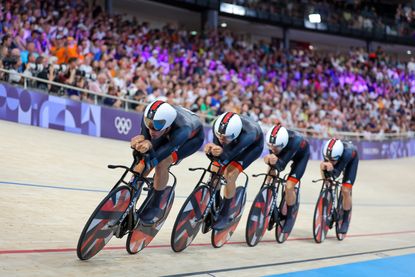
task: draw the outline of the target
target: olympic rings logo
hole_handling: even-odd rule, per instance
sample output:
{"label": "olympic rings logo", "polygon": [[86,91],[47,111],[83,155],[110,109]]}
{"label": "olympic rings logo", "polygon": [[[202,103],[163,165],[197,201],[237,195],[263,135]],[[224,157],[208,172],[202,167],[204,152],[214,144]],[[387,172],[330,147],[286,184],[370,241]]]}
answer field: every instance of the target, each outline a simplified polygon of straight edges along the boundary
{"label": "olympic rings logo", "polygon": [[114,120],[114,125],[116,128],[119,134],[122,134],[127,135],[131,129],[132,127],[132,122],[130,118],[126,118],[117,116]]}

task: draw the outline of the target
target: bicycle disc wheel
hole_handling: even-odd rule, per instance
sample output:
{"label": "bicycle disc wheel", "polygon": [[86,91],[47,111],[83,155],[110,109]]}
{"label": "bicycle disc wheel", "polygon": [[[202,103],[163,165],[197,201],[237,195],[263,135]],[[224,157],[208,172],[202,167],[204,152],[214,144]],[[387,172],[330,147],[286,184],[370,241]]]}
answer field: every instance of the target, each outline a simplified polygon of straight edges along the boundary
{"label": "bicycle disc wheel", "polygon": [[245,236],[247,244],[252,247],[257,245],[259,243],[266,231],[271,217],[271,211],[270,213],[273,198],[272,187],[265,187],[260,190],[252,204],[248,217],[246,228]]}
{"label": "bicycle disc wheel", "polygon": [[330,192],[326,189],[320,193],[315,209],[313,221],[313,235],[315,242],[320,243],[324,241],[326,237],[327,233],[330,228],[330,224],[329,220],[331,220],[331,211],[333,202],[332,201],[332,196]]}
{"label": "bicycle disc wheel", "polygon": [[235,195],[231,204],[230,209],[230,214],[233,219],[231,224],[226,228],[222,230],[212,230],[211,243],[215,248],[219,248],[223,246],[230,239],[238,225],[243,212],[246,200],[246,191],[244,187],[237,187],[236,190]]}
{"label": "bicycle disc wheel", "polygon": [[[288,238],[292,230],[292,229],[285,233],[283,233],[283,229],[285,224],[285,217],[287,214],[287,205],[285,199],[285,190],[284,188],[279,208],[282,217],[280,216],[278,217],[277,226],[275,230],[275,236],[278,243],[284,243]],[[296,201],[293,213],[294,225],[293,223],[293,227],[295,224],[299,209],[300,201],[299,187],[295,187],[296,197]]]}
{"label": "bicycle disc wheel", "polygon": [[129,254],[136,254],[147,246],[154,238],[160,230],[165,222],[173,204],[174,200],[174,191],[172,191],[173,187],[169,186],[164,191],[160,205],[160,209],[164,210],[163,216],[160,220],[153,225],[149,226],[138,225],[136,229],[129,233],[126,243],[126,249]]}
{"label": "bicycle disc wheel", "polygon": [[189,246],[196,236],[200,229],[202,222],[202,216],[205,212],[208,207],[208,205],[210,198],[210,189],[206,186],[203,185],[196,188],[185,201],[176,219],[173,229],[171,237],[171,246],[174,252],[180,252]]}
{"label": "bicycle disc wheel", "polygon": [[[343,197],[342,192],[340,192],[337,209],[336,231],[336,235],[337,239],[341,241],[342,240],[346,237],[347,233],[339,233],[339,231],[342,225],[343,221]],[[351,208],[349,215],[349,224],[351,220],[352,210]]]}
{"label": "bicycle disc wheel", "polygon": [[126,186],[119,186],[109,193],[100,203],[90,217],[85,226],[80,236],[77,247],[77,255],[80,260],[87,260],[94,256],[109,242],[118,226],[119,225],[114,226],[124,213],[130,204],[131,195],[130,188]]}

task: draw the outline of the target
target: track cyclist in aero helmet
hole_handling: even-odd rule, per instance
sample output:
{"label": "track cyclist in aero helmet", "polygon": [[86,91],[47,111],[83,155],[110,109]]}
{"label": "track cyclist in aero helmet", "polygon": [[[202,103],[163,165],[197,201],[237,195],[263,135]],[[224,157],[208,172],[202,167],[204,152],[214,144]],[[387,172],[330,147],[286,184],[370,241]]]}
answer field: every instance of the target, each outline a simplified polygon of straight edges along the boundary
{"label": "track cyclist in aero helmet", "polygon": [[343,142],[337,138],[333,138],[324,143],[322,150],[324,160],[319,167],[322,171],[322,175],[325,176],[325,171],[337,178],[343,171],[343,178],[341,191],[343,195],[343,223],[338,233],[347,233],[350,221],[350,217],[349,217],[352,206],[352,198],[351,191],[356,178],[359,159],[356,147],[350,142]]}
{"label": "track cyclist in aero helmet", "polygon": [[232,112],[225,112],[214,121],[213,128],[213,143],[208,143],[205,147],[205,153],[218,157],[219,162],[224,165],[223,174],[227,182],[224,192],[224,204],[220,210],[219,217],[211,228],[217,230],[221,230],[227,227],[232,218],[230,218],[230,206],[235,195],[236,187],[236,181],[240,173],[261,155],[264,143],[262,131],[258,123],[248,117],[239,115]]}
{"label": "track cyclist in aero helmet", "polygon": [[302,177],[305,171],[310,155],[309,143],[305,138],[298,133],[287,129],[279,124],[272,127],[266,134],[266,142],[269,149],[270,153],[264,157],[265,163],[274,169],[280,172],[283,171],[289,162],[293,161],[289,175],[286,184],[285,197],[287,205],[287,217],[283,229],[283,233],[290,233],[294,224],[294,217],[293,217],[296,200],[296,196],[295,187]]}
{"label": "track cyclist in aero helmet", "polygon": [[136,165],[135,170],[146,175],[155,167],[154,186],[153,196],[147,208],[140,213],[140,220],[146,224],[154,224],[161,216],[162,210],[159,208],[161,199],[169,177],[168,170],[171,165],[193,154],[202,146],[204,139],[204,133],[202,123],[197,115],[184,108],[176,106],[172,106],[164,101],[156,100],[148,105],[144,112],[141,127],[141,134],[131,139],[131,147],[143,154],[147,152],[146,159],[141,161]]}

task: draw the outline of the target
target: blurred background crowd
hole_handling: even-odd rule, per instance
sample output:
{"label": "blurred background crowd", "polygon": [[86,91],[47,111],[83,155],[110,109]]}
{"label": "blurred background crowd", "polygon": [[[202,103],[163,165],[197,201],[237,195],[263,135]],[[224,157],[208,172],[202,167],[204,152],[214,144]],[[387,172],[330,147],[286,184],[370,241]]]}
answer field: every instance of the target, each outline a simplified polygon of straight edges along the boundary
{"label": "blurred background crowd", "polygon": [[[281,122],[289,127],[302,128],[325,135],[338,131],[385,134],[415,131],[415,59],[404,61],[385,53],[381,47],[369,52],[361,48],[351,48],[346,52],[320,52],[310,49],[298,49],[282,50],[277,45],[263,41],[248,43],[243,36],[224,29],[203,33],[190,32],[168,23],[163,28],[153,28],[150,24],[129,16],[106,14],[100,6],[81,1],[32,0],[28,1],[1,1],[0,24],[0,67],[10,70],[9,74],[1,73],[1,80],[23,85],[24,80],[19,73],[76,87],[68,89],[38,81],[31,81],[26,85],[77,100],[93,102],[93,97],[76,88],[89,90],[102,94],[99,100],[101,104],[118,108],[124,107],[122,101],[104,96],[111,95],[146,103],[160,97],[173,104],[184,106],[195,112],[206,115],[205,122],[209,124],[214,116],[225,111],[233,111],[252,117],[265,126]],[[383,24],[373,6],[363,5],[358,1],[319,1],[320,12],[337,21],[374,27]],[[258,1],[241,0],[229,2],[254,8],[293,14],[299,13],[294,4],[281,5],[282,1]],[[395,13],[393,31],[409,33],[415,12],[409,6],[399,5]],[[141,111],[144,105],[130,104],[130,108]],[[359,11],[358,19],[352,12],[358,7]]]}

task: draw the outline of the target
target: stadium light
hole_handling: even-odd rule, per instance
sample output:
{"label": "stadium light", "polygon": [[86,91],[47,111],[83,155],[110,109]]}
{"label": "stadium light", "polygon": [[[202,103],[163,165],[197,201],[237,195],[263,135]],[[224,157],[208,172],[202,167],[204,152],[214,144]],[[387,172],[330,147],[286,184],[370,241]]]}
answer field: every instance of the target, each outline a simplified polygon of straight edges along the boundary
{"label": "stadium light", "polygon": [[221,27],[224,28],[228,27],[227,26],[227,24],[228,23],[225,22],[221,23]]}
{"label": "stadium light", "polygon": [[314,46],[313,45],[309,45],[309,49],[312,50],[314,49]]}
{"label": "stadium light", "polygon": [[197,31],[192,31],[189,33],[193,36],[196,36],[197,35]]}
{"label": "stadium light", "polygon": [[412,54],[411,50],[407,50],[407,54],[410,55]]}
{"label": "stadium light", "polygon": [[221,3],[220,6],[220,12],[228,13],[243,16],[245,16],[246,12],[246,9],[242,6],[231,4],[225,3]]}
{"label": "stadium light", "polygon": [[316,14],[318,13],[314,14],[309,14],[309,19],[310,23],[321,23],[321,18],[320,14]]}

